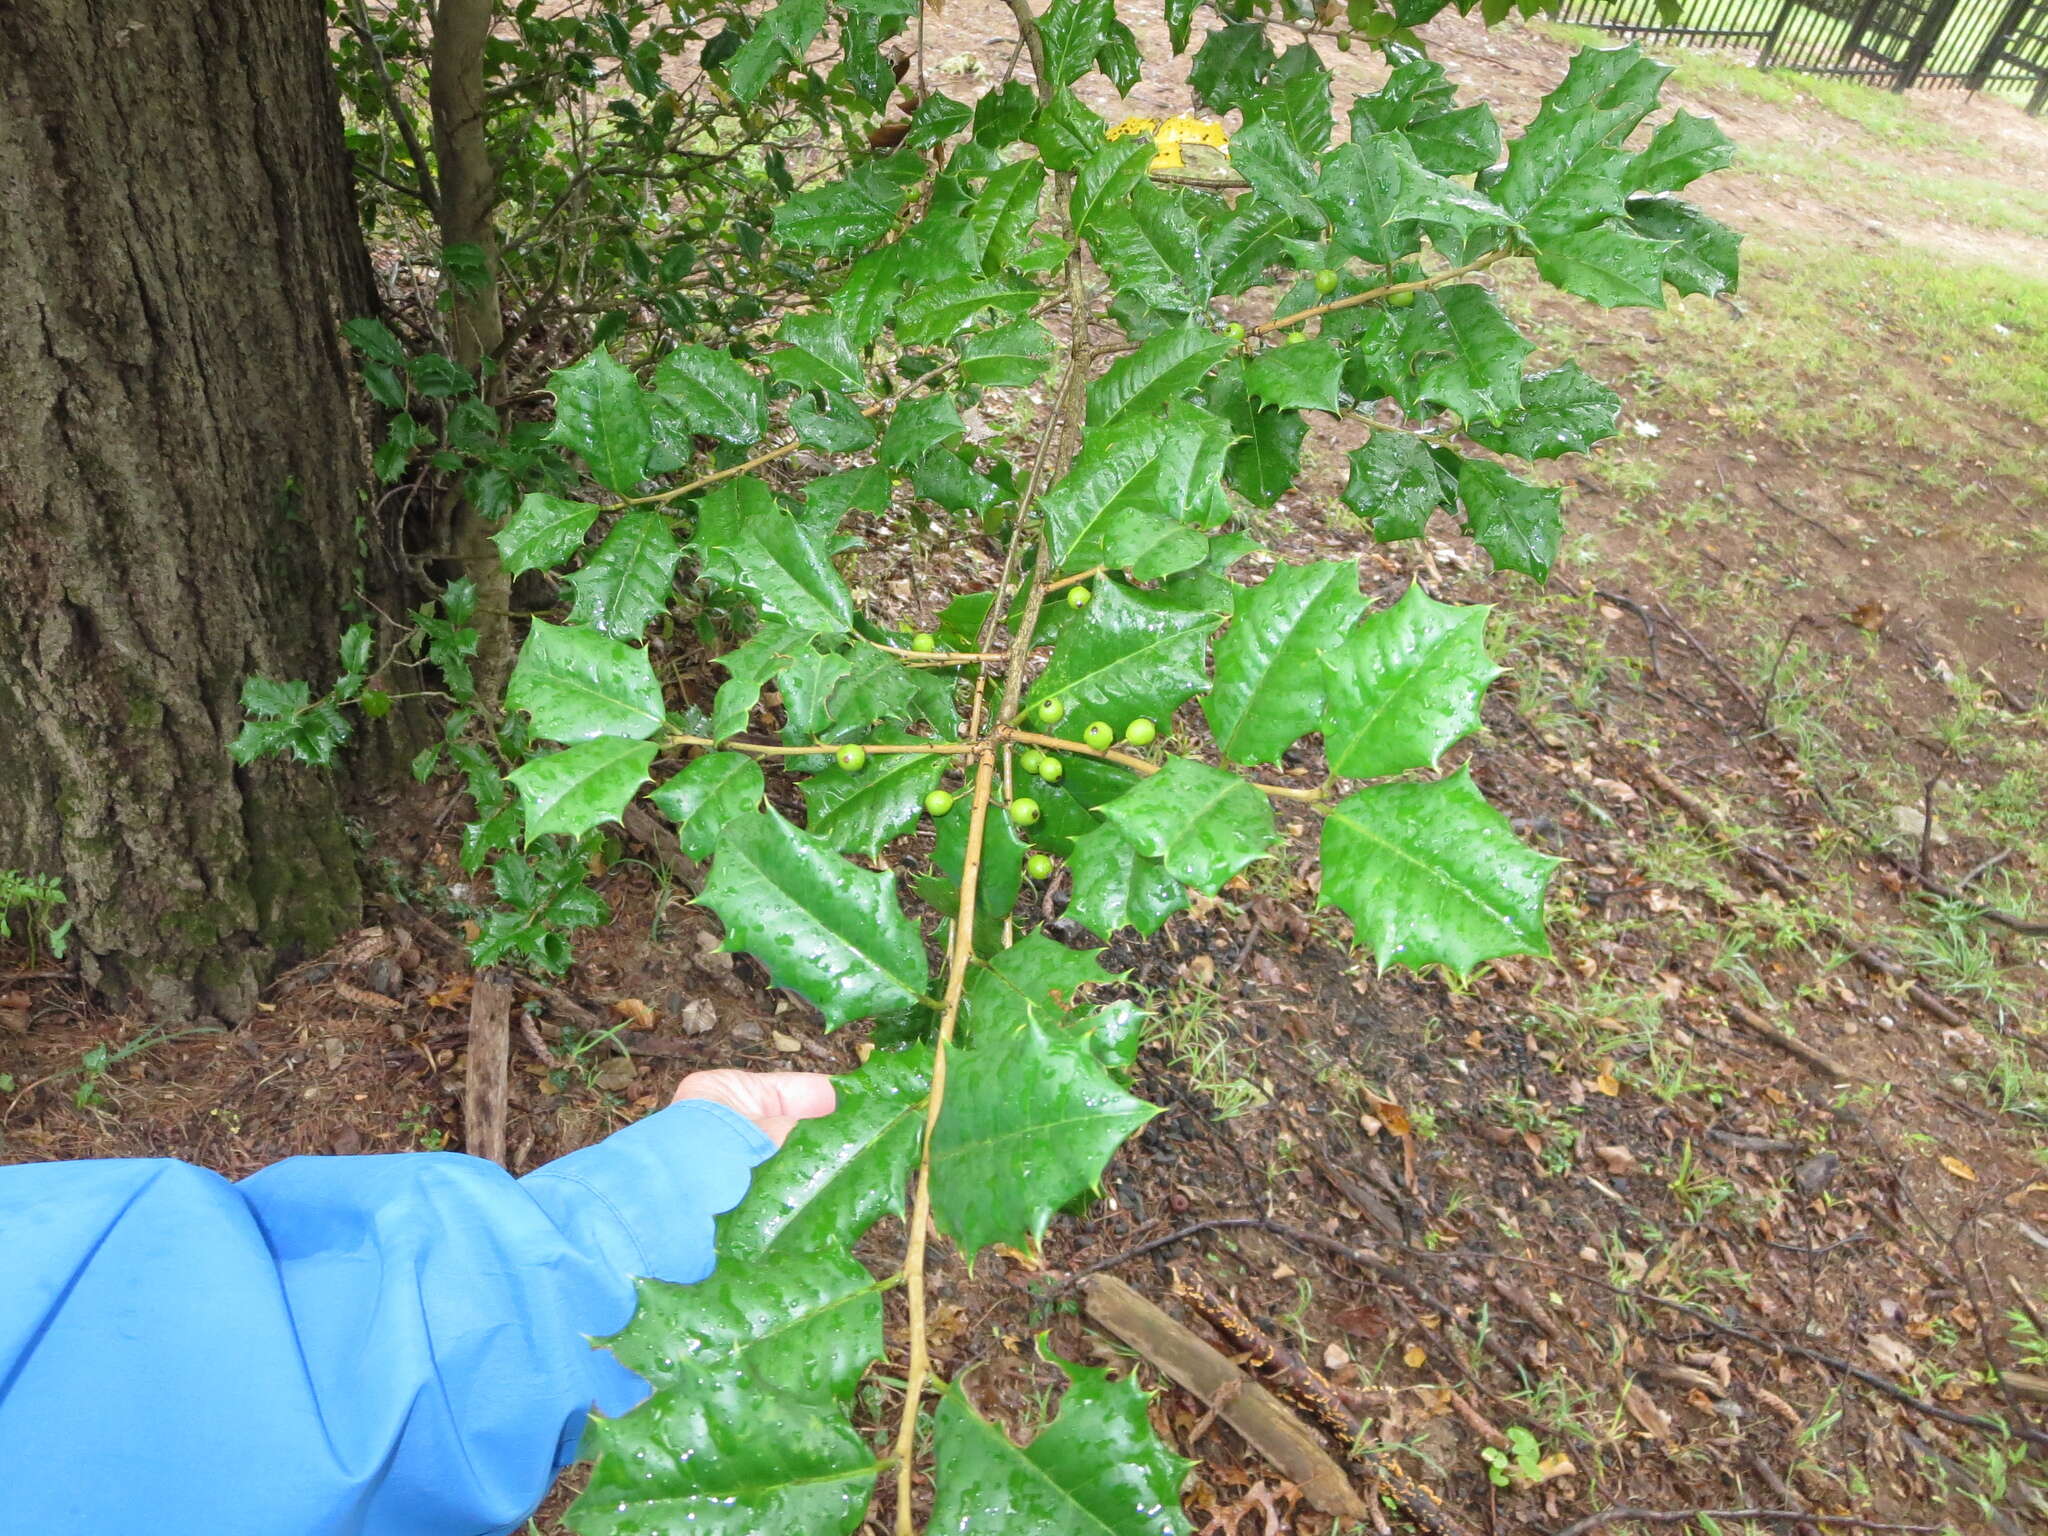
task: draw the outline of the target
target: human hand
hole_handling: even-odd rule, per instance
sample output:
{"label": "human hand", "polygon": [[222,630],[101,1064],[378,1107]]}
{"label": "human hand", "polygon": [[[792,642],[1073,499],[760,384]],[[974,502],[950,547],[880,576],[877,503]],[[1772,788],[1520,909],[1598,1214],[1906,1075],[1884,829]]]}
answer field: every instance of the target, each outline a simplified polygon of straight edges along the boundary
{"label": "human hand", "polygon": [[672,1101],[706,1100],[724,1105],[748,1120],[780,1147],[799,1120],[827,1115],[835,1109],[836,1094],[829,1076],[811,1072],[755,1072],[733,1069],[719,1069],[691,1073],[680,1082]]}

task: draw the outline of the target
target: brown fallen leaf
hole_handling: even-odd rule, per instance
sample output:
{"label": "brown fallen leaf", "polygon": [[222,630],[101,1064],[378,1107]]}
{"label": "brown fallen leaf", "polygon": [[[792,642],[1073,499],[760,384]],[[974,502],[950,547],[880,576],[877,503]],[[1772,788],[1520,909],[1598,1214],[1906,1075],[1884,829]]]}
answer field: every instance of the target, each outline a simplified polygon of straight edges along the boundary
{"label": "brown fallen leaf", "polygon": [[1951,1155],[1941,1155],[1938,1160],[1943,1168],[1959,1179],[1973,1182],[1977,1181],[1977,1175],[1970,1165]]}
{"label": "brown fallen leaf", "polygon": [[652,1007],[639,998],[629,997],[616,999],[610,1005],[612,1011],[641,1030],[652,1031],[656,1024],[656,1016]]}

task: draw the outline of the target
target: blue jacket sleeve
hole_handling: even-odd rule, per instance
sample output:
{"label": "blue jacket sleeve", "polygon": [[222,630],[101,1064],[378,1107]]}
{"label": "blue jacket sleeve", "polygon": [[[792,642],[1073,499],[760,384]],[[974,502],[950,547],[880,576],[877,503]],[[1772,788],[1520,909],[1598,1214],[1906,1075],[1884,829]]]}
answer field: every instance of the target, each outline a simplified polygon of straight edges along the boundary
{"label": "blue jacket sleeve", "polygon": [[735,1205],[772,1143],[723,1106],[694,1101],[671,1107],[516,1181],[490,1162],[449,1153],[289,1159],[237,1183],[179,1162],[131,1159],[0,1168],[0,1525],[44,1536],[99,1536],[144,1529],[165,1536],[484,1536],[516,1529],[572,1454],[590,1405],[615,1415],[645,1396],[645,1385],[589,1340],[621,1330],[634,1310],[634,1275],[694,1283],[712,1270],[712,1216]]}

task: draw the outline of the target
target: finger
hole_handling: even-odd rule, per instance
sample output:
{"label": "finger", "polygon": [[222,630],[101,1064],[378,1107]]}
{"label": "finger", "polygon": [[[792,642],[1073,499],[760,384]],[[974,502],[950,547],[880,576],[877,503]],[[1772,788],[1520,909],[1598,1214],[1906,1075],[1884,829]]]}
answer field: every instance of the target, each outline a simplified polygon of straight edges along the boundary
{"label": "finger", "polygon": [[753,1122],[758,1129],[779,1148],[784,1144],[789,1134],[799,1122],[796,1117],[771,1115],[758,1118]]}
{"label": "finger", "polygon": [[831,1114],[836,1107],[836,1091],[830,1078],[824,1074],[807,1072],[773,1072],[760,1075],[776,1113],[794,1119],[813,1118]]}

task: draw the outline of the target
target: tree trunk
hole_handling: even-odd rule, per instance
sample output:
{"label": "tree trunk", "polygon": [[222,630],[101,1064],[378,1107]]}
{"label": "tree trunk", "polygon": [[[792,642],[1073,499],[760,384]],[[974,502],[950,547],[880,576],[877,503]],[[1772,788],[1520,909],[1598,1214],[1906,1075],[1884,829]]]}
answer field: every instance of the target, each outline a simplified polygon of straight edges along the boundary
{"label": "tree trunk", "polygon": [[369,477],[360,404],[336,326],[376,306],[371,274],[355,215],[320,6],[290,0],[0,0],[0,527],[0,865],[62,876],[85,980],[160,1017],[246,1014],[272,964],[321,947],[357,916],[359,892],[334,780],[318,770],[273,762],[238,770],[228,757],[244,677],[331,679],[343,607],[357,588]]}

